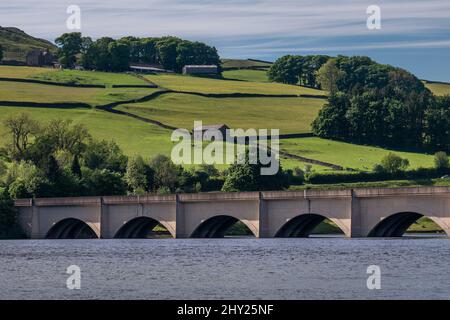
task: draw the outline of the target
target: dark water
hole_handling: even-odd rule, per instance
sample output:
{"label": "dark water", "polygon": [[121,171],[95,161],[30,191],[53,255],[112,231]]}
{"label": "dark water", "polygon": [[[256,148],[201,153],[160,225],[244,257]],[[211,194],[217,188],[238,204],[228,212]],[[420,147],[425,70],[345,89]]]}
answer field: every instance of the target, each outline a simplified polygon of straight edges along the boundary
{"label": "dark water", "polygon": [[[78,240],[0,241],[0,299],[230,299],[450,299],[450,240],[446,238],[414,239],[321,239],[259,239],[175,240],[171,239],[155,240]],[[78,265],[81,269],[81,290],[66,289],[66,268],[70,265]],[[381,290],[368,290],[366,284],[367,276],[366,272],[369,265],[378,265],[381,270]]]}

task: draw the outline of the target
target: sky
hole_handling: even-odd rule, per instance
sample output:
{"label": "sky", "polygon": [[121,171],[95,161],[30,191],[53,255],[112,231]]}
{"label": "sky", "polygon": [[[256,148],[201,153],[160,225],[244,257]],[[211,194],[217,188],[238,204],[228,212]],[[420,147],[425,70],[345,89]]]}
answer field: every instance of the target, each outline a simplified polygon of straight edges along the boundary
{"label": "sky", "polygon": [[[450,82],[450,0],[266,0],[59,0],[0,0],[0,25],[17,27],[32,35],[52,41],[62,33],[73,31],[66,28],[66,21],[69,16],[66,11],[69,5],[78,5],[81,10],[81,33],[94,38],[108,36],[116,38],[129,35],[140,36],[153,36],[172,35],[191,40],[203,41],[218,48],[221,58],[251,58],[273,61],[286,54],[366,55],[381,63],[391,64],[411,71],[422,79]],[[366,11],[370,5],[378,5],[381,11],[381,30],[369,30],[366,23],[369,16]]]}

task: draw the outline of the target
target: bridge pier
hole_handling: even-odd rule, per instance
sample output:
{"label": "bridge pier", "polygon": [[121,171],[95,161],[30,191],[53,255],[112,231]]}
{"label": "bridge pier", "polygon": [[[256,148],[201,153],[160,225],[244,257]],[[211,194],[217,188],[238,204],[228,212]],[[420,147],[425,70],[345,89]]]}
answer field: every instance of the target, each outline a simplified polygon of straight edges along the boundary
{"label": "bridge pier", "polygon": [[[446,233],[450,235],[450,187],[424,187],[420,188],[365,188],[359,189],[259,192],[186,194],[155,196],[128,196],[33,199],[17,199],[15,205],[19,212],[19,222],[27,236],[33,239],[41,239],[51,236],[81,234],[85,236],[92,235],[104,239],[119,237],[143,237],[144,228],[161,223],[175,238],[187,238],[195,236],[208,237],[221,237],[228,226],[235,221],[242,221],[258,238],[283,237],[299,237],[308,236],[312,229],[326,217],[337,224],[347,237],[388,236],[399,235],[411,224],[414,217],[426,216],[438,224]],[[91,229],[91,233],[80,227],[84,224]]]}

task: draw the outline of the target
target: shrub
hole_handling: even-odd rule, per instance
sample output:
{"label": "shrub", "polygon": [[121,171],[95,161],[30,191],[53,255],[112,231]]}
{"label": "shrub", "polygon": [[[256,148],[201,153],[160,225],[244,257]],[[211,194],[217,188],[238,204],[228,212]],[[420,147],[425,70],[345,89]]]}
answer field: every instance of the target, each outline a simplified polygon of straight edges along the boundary
{"label": "shrub", "polygon": [[409,165],[409,160],[401,158],[401,157],[392,153],[390,153],[384,157],[381,162],[381,165],[386,172],[391,173],[397,173],[405,170]]}
{"label": "shrub", "polygon": [[434,159],[435,167],[436,169],[441,170],[449,168],[450,164],[448,155],[444,152],[438,152],[434,155]]}

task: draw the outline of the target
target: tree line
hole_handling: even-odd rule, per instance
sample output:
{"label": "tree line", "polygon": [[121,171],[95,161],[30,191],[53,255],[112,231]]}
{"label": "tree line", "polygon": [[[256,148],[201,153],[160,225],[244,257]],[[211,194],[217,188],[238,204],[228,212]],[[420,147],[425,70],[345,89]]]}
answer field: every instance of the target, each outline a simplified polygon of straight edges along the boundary
{"label": "tree line", "polygon": [[170,36],[157,38],[153,37],[148,38],[124,37],[117,40],[109,37],[103,37],[94,41],[89,37],[83,37],[81,33],[77,32],[66,33],[57,38],[55,41],[58,46],[58,55],[60,63],[65,67],[72,68],[78,63],[84,68],[90,70],[121,72],[128,70],[131,63],[150,64],[161,65],[164,69],[171,70],[178,73],[182,71],[183,66],[193,64],[198,65],[213,64],[220,67],[221,62],[216,48],[201,42],[194,42]]}
{"label": "tree line", "polygon": [[[328,101],[311,126],[314,133],[321,137],[357,143],[407,148],[426,148],[436,151],[450,151],[450,96],[436,97],[425,86],[422,81],[406,70],[387,65],[379,64],[367,57],[357,56],[352,57],[340,56],[334,58],[323,56],[286,56],[279,59],[268,72],[270,79],[279,82],[312,86],[329,92]],[[307,80],[306,72],[315,80]]]}
{"label": "tree line", "polygon": [[210,165],[204,165],[198,168],[186,169],[179,165],[175,165],[168,156],[158,155],[149,160],[139,156],[127,157],[115,142],[95,140],[83,124],[75,124],[70,120],[55,119],[45,123],[38,122],[25,113],[8,117],[3,124],[8,132],[8,144],[0,150],[0,187],[7,191],[11,198],[74,196],[92,196],[138,194],[161,194],[185,192],[216,191],[249,191],[282,189],[289,186],[287,173],[282,170],[275,176],[259,176],[261,165],[249,163],[247,156],[243,164],[236,164],[222,172]]}
{"label": "tree line", "polygon": [[3,48],[0,44],[0,62],[3,58]]}
{"label": "tree line", "polygon": [[291,55],[287,55],[278,59],[271,67],[268,72],[268,77],[270,81],[294,85],[301,85],[320,89],[320,84],[317,80],[316,75],[318,71],[331,57],[324,55],[311,55],[307,56]]}

